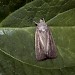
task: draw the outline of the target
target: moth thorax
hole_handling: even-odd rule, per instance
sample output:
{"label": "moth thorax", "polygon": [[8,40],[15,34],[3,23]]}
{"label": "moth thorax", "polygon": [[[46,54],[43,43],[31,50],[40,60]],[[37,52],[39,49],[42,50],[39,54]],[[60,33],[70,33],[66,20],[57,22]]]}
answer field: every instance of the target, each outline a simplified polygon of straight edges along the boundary
{"label": "moth thorax", "polygon": [[42,26],[44,25],[38,27],[38,29],[42,31],[46,31],[47,30],[47,26]]}

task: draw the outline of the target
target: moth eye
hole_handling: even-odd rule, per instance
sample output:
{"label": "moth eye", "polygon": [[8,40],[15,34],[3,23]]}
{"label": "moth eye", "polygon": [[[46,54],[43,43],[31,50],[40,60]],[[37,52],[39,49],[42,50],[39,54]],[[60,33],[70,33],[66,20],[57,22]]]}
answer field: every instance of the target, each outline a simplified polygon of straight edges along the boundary
{"label": "moth eye", "polygon": [[36,24],[35,24],[36,26],[38,25]]}

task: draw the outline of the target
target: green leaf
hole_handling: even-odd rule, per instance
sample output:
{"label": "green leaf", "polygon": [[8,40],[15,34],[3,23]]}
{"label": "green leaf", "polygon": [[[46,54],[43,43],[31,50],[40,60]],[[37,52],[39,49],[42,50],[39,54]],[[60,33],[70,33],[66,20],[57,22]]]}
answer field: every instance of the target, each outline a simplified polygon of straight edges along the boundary
{"label": "green leaf", "polygon": [[33,1],[31,0],[0,0],[0,21],[1,21],[11,13],[16,10],[18,9],[27,3]]}
{"label": "green leaf", "polygon": [[60,13],[56,16],[48,21],[47,22],[48,25],[57,26],[75,26],[75,8],[73,9],[72,9],[62,13]]}
{"label": "green leaf", "polygon": [[[74,26],[75,22],[75,0],[35,0],[29,3],[28,3],[22,7],[11,14],[0,23],[0,58],[0,75],[47,75],[75,75],[75,24]],[[40,18],[45,18],[46,22],[49,26],[55,26],[50,28],[52,32],[53,37],[56,44],[57,50],[57,58],[55,59],[50,59],[43,61],[37,61],[35,57],[35,30],[36,28],[31,26],[35,26],[33,22],[34,21],[38,22]],[[25,27],[23,28],[16,28],[18,27]],[[7,28],[1,28],[3,27],[9,27]],[[15,28],[10,28],[12,27],[17,27]],[[24,0],[27,1],[31,1],[29,0]],[[16,0],[19,1],[21,0]],[[1,6],[0,8],[1,10]],[[8,12],[8,9],[7,10]]]}
{"label": "green leaf", "polygon": [[56,43],[57,49],[57,58],[52,60],[50,59],[44,61],[40,61],[40,62],[36,60],[35,56],[34,43],[34,36],[35,28],[33,27],[28,27],[24,28],[0,28],[0,74],[7,75],[35,75],[59,75],[63,74],[64,75],[74,75],[75,73],[75,45],[74,47],[75,43],[75,27],[51,27],[51,30],[53,34],[54,39]]}
{"label": "green leaf", "polygon": [[61,12],[71,9],[75,8],[75,0],[68,0],[62,7],[60,11]]}
{"label": "green leaf", "polygon": [[[64,12],[71,9],[75,8],[75,4],[71,5],[73,4],[70,4],[71,3],[75,3],[75,0],[35,0],[27,4],[18,10],[11,14],[5,19],[1,22],[1,26],[6,27],[23,27],[30,26],[34,26],[33,22],[34,20],[37,21],[41,18],[45,18],[46,21],[50,20],[50,19],[55,17],[56,16],[60,13]],[[70,7],[68,6],[70,5]]]}

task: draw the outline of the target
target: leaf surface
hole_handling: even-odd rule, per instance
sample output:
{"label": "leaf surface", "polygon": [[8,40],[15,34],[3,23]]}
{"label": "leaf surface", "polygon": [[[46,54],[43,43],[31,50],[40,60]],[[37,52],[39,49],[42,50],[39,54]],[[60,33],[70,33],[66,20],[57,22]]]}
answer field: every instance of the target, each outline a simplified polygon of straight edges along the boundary
{"label": "leaf surface", "polygon": [[[34,0],[29,3],[28,3],[19,9],[12,13],[0,23],[0,75],[75,75],[75,0]],[[35,32],[36,28],[33,22],[34,21],[39,22],[40,17],[41,18],[43,18],[47,21],[46,22],[50,28],[52,32],[53,37],[56,44],[57,50],[57,58],[55,59],[50,59],[43,61],[37,61],[35,57]]]}
{"label": "leaf surface", "polygon": [[[34,26],[34,24],[33,21],[36,21],[37,22],[39,21],[40,18],[45,18],[46,22],[58,15],[61,13],[69,10],[75,8],[75,5],[74,4],[73,5],[69,3],[75,3],[75,0],[47,0],[47,1],[46,0],[35,0],[25,5],[26,5],[19,9],[14,12],[15,12],[9,15],[8,17],[1,22],[1,25],[2,27],[27,27],[27,26],[30,27],[30,26]],[[67,16],[67,14],[66,14],[66,17],[68,18],[68,16],[72,15],[72,13],[73,13],[73,15],[75,15],[73,12],[75,11],[75,10],[74,11],[73,10],[71,10],[72,13],[70,15]],[[64,26],[63,24],[62,26]],[[70,8],[69,5],[70,5]],[[61,17],[62,18],[63,16]],[[69,14],[69,12],[68,13]],[[73,18],[73,16],[72,17]],[[66,8],[65,8],[66,7]],[[64,13],[65,14],[65,13]],[[74,20],[74,19],[73,19]]]}
{"label": "leaf surface", "polygon": [[34,43],[34,37],[35,27],[28,27],[24,28],[0,28],[0,67],[2,75],[4,72],[5,74],[6,75],[16,75],[14,74],[23,75],[36,75],[34,74],[39,75],[46,75],[44,74],[53,75],[57,75],[57,74],[59,75],[67,73],[66,74],[66,75],[69,74],[73,75],[74,73],[75,75],[75,68],[74,70],[75,62],[75,45],[74,47],[75,41],[75,27],[51,27],[51,32],[52,30],[53,35],[57,48],[57,58],[52,60],[50,59],[49,59],[45,61],[40,61],[40,62],[36,60],[35,56]]}

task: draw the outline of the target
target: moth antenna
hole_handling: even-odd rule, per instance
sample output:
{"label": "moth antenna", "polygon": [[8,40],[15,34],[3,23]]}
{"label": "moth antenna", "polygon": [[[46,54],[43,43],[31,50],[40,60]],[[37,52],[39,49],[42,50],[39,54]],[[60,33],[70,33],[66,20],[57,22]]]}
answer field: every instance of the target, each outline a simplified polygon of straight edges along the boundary
{"label": "moth antenna", "polygon": [[45,19],[43,17],[43,22],[45,22]]}
{"label": "moth antenna", "polygon": [[40,18],[40,23],[43,22],[42,18],[41,20]]}
{"label": "moth antenna", "polygon": [[33,21],[34,23],[38,25],[39,24],[35,21]]}
{"label": "moth antenna", "polygon": [[39,22],[45,22],[44,18],[39,20],[41,21]]}

